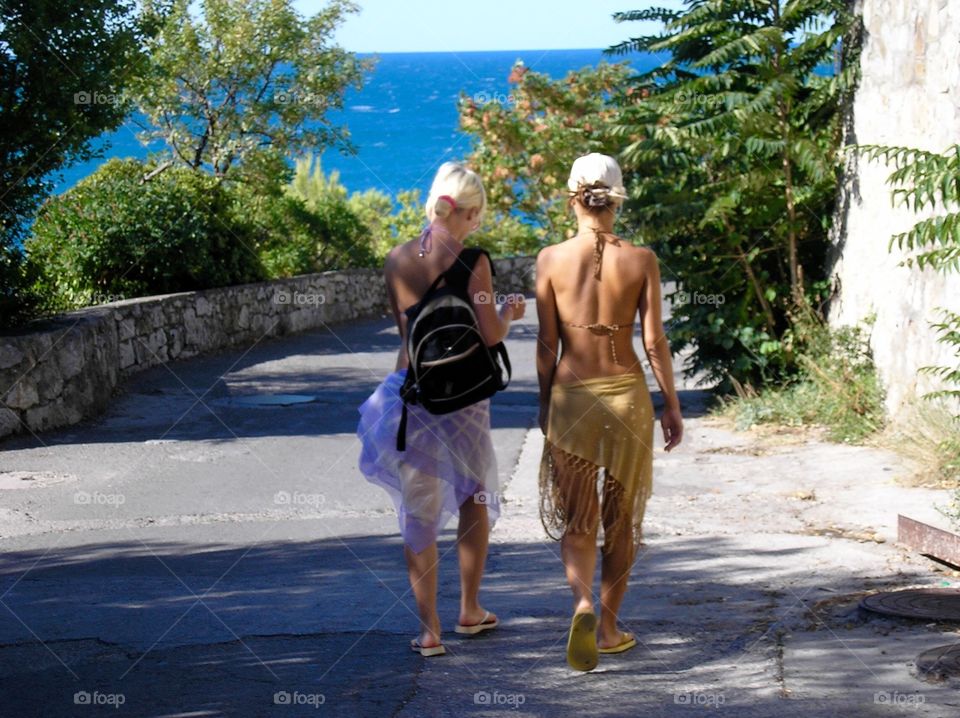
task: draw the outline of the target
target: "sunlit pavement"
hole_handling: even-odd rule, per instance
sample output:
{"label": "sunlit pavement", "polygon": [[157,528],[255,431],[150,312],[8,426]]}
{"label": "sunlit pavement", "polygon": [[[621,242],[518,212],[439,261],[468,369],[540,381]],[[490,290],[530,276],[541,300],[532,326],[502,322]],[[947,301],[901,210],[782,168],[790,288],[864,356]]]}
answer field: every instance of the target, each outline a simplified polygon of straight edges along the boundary
{"label": "sunlit pavement", "polygon": [[[875,449],[824,444],[805,434],[736,433],[703,415],[704,393],[686,385],[681,395],[687,421],[683,447],[667,456],[656,436],[655,489],[621,622],[641,643],[627,654],[605,657],[589,675],[566,668],[564,650],[571,603],[556,543],[546,539],[538,519],[536,479],[542,439],[536,425],[535,316],[528,316],[510,334],[515,381],[493,404],[493,429],[505,512],[493,535],[483,600],[503,621],[496,631],[468,640],[454,634],[459,587],[452,530],[441,538],[441,611],[448,655],[424,660],[407,647],[417,627],[392,504],[357,471],[356,408],[393,366],[398,335],[388,319],[350,323],[154,369],[131,380],[106,415],[72,429],[0,441],[0,507],[3,554],[0,584],[0,714],[6,716],[425,715],[778,716],[954,716],[960,705],[955,688],[921,681],[911,673],[911,661],[922,651],[955,640],[945,628],[868,616],[855,607],[863,592],[882,587],[953,582],[929,562],[895,546],[896,513],[928,518],[944,494],[894,483],[905,471],[896,456]],[[299,396],[278,404],[258,405],[265,395]]]}

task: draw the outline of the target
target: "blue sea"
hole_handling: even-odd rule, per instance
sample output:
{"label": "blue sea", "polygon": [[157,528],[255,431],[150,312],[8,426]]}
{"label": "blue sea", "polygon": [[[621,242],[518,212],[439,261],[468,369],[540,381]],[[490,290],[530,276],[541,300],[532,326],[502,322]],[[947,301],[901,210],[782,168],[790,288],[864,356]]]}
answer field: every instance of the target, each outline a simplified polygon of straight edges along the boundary
{"label": "blue sea", "polygon": [[[426,193],[436,168],[444,161],[464,159],[471,151],[471,137],[458,130],[457,100],[460,94],[504,101],[512,89],[507,79],[513,64],[520,58],[529,69],[558,79],[575,70],[605,62],[619,62],[625,58],[607,57],[599,50],[526,50],[485,52],[393,53],[376,55],[376,64],[361,90],[349,90],[343,110],[330,114],[333,124],[346,126],[357,152],[351,156],[330,148],[321,155],[324,171],[338,170],[343,184],[352,192],[375,188],[394,196],[401,190],[418,188]],[[150,150],[162,150],[162,143],[146,148],[136,138],[138,127],[132,117],[121,128],[97,140],[97,145],[104,148],[104,157],[70,167],[56,182],[55,192],[62,192],[96,169],[106,159],[112,157],[146,158]],[[638,72],[648,70],[663,61],[655,56],[634,54],[627,58]]]}

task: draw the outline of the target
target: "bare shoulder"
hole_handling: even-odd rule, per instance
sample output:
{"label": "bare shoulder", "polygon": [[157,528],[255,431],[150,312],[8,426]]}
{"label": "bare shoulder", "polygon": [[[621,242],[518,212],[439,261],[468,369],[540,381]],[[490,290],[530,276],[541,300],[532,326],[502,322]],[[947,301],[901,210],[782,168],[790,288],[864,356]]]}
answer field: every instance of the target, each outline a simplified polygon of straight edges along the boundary
{"label": "bare shoulder", "polygon": [[557,252],[557,248],[561,245],[547,245],[539,250],[536,259],[537,268],[544,268],[548,267],[555,257]]}
{"label": "bare shoulder", "polygon": [[384,261],[384,271],[385,275],[390,276],[394,275],[406,265],[408,258],[407,243],[403,243],[395,246],[389,250]]}
{"label": "bare shoulder", "polygon": [[654,251],[647,246],[631,245],[631,251],[641,260],[646,263],[657,263],[657,257]]}

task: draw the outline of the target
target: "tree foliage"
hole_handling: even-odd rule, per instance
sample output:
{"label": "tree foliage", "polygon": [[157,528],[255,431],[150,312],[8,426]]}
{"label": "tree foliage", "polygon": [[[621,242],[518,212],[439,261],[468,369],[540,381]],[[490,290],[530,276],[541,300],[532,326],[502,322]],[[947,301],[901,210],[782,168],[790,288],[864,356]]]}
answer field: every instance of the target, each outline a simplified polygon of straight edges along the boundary
{"label": "tree foliage", "polygon": [[670,335],[674,349],[691,343],[695,349],[689,367],[711,381],[766,382],[789,377],[797,368],[797,344],[805,338],[798,328],[816,314],[816,301],[826,290],[827,235],[834,206],[840,163],[842,107],[856,80],[857,22],[842,0],[685,0],[683,10],[654,9],[616,14],[617,21],[658,20],[664,23],[660,34],[630,39],[609,49],[613,55],[636,51],[667,53],[667,61],[636,78],[622,95],[623,111],[614,132],[626,144],[621,156],[631,184],[628,215],[642,238],[657,250],[667,277],[677,281]]}
{"label": "tree foliage", "polygon": [[145,1],[144,22],[152,30],[147,44],[149,63],[132,89],[135,100],[152,125],[143,132],[144,140],[161,139],[166,143],[173,161],[195,169],[205,169],[218,177],[235,176],[240,167],[247,176],[275,178],[284,171],[286,157],[348,143],[346,129],[330,125],[327,114],[342,107],[345,92],[350,86],[360,87],[365,64],[332,42],[333,32],[357,6],[349,0],[331,0],[319,13],[304,19],[289,0],[202,0],[199,15],[191,11],[191,0]]}
{"label": "tree foliage", "polygon": [[144,182],[152,167],[133,160],[112,159],[68,191],[47,201],[38,215],[26,250],[43,272],[39,282],[43,296],[48,298],[47,310],[64,310],[115,299],[209,288],[257,280],[265,277],[257,250],[258,237],[245,212],[240,212],[228,186],[207,175],[182,167],[172,168]]}
{"label": "tree foliage", "polygon": [[0,5],[0,326],[12,326],[28,318],[36,298],[28,288],[34,277],[18,246],[26,223],[49,189],[56,172],[69,164],[95,156],[91,139],[120,125],[127,111],[123,90],[129,72],[138,68],[140,42],[132,0],[4,0]]}
{"label": "tree foliage", "polygon": [[[628,65],[602,63],[594,68],[589,67],[555,80],[544,74],[531,71],[513,73],[518,78],[509,95],[503,97],[461,96],[459,109],[461,128],[475,138],[468,162],[483,178],[493,219],[501,231],[501,238],[515,237],[492,248],[502,253],[533,251],[544,244],[564,239],[576,225],[567,203],[566,180],[572,163],[578,156],[594,151],[616,154],[623,143],[613,137],[610,130],[618,111],[612,100],[618,88],[626,82],[630,72]],[[482,234],[492,244],[496,245],[495,236]]]}

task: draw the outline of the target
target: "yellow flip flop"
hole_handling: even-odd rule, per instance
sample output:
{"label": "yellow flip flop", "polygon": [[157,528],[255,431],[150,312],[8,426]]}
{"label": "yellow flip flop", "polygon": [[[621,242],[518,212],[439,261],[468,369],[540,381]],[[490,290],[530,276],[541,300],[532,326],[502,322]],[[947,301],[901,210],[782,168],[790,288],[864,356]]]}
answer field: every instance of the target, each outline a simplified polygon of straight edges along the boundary
{"label": "yellow flip flop", "polygon": [[617,645],[604,648],[602,647],[598,648],[598,652],[601,654],[616,654],[624,652],[636,646],[637,645],[637,641],[633,634],[626,632],[621,632],[621,637],[623,640]]}
{"label": "yellow flip flop", "polygon": [[578,613],[573,616],[568,639],[567,650],[567,662],[573,668],[580,671],[590,671],[598,665],[598,651],[596,638],[597,619],[595,613]]}

